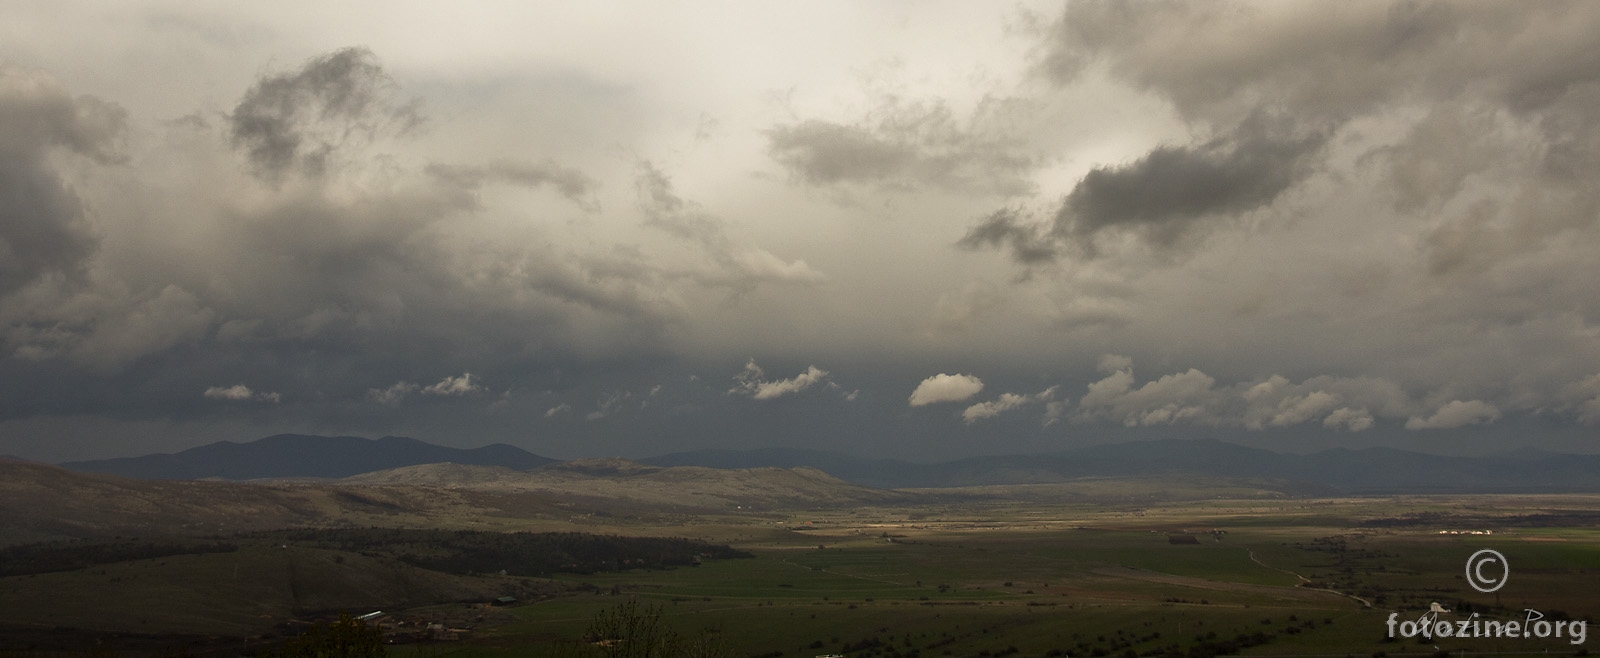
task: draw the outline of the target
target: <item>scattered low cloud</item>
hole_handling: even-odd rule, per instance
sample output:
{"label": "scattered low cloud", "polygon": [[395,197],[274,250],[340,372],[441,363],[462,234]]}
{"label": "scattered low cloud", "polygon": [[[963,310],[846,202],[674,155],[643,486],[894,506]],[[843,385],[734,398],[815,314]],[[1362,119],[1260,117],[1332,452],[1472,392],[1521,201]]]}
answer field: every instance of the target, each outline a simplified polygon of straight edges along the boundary
{"label": "scattered low cloud", "polygon": [[1100,381],[1089,384],[1086,395],[1080,400],[1077,417],[1082,420],[1109,420],[1129,427],[1177,424],[1181,422],[1200,422],[1207,419],[1208,411],[1218,400],[1221,394],[1213,388],[1215,379],[1196,369],[1168,375],[1136,387],[1132,368],[1116,370]]}
{"label": "scattered low cloud", "polygon": [[[1270,428],[1289,428],[1318,422],[1325,428],[1358,432],[1372,428],[1378,417],[1400,422],[1415,413],[1416,403],[1399,385],[1381,378],[1316,376],[1297,383],[1276,374],[1260,381],[1221,385],[1209,375],[1197,369],[1165,375],[1140,385],[1135,378],[1132,359],[1119,355],[1108,355],[1101,357],[1099,367],[1107,376],[1091,384],[1072,415],[1078,422],[1109,421],[1132,427],[1168,425],[1191,425],[1259,431]],[[1416,429],[1410,421],[1406,427]]]}
{"label": "scattered low cloud", "polygon": [[1336,429],[1343,428],[1352,432],[1359,432],[1372,428],[1375,421],[1369,412],[1364,409],[1355,409],[1344,407],[1335,410],[1326,416],[1323,421],[1324,428]]}
{"label": "scattered low cloud", "polygon": [[423,395],[444,396],[460,396],[484,390],[482,386],[472,382],[472,373],[464,373],[456,378],[448,376],[440,381],[421,390]]}
{"label": "scattered low cloud", "polygon": [[765,374],[752,358],[746,364],[741,372],[732,377],[737,384],[726,392],[730,395],[744,395],[756,400],[768,400],[803,391],[825,380],[830,373],[809,365],[805,371],[789,379],[764,380]]}
{"label": "scattered low cloud", "polygon": [[596,401],[596,409],[585,415],[585,419],[589,421],[596,421],[615,414],[623,409],[626,402],[634,398],[634,394],[630,391],[613,391],[603,395]]}
{"label": "scattered low cloud", "polygon": [[572,413],[573,410],[570,404],[566,403],[562,403],[554,407],[547,409],[544,413],[544,418],[553,418],[557,416],[564,415]]}
{"label": "scattered low cloud", "polygon": [[[1058,387],[1053,386],[1032,395],[1023,394],[1004,393],[994,400],[983,402],[969,406],[962,413],[962,418],[968,426],[980,420],[992,418],[1006,412],[1036,403],[1048,403],[1053,401]],[[1055,416],[1061,412],[1058,407],[1052,410],[1047,409],[1047,416],[1042,424],[1049,425],[1055,421]]]}
{"label": "scattered low cloud", "polygon": [[278,403],[282,400],[278,392],[257,392],[242,384],[237,384],[226,387],[209,387],[203,392],[203,396],[208,399],[234,401],[253,401]]}
{"label": "scattered low cloud", "polygon": [[941,373],[924,379],[914,390],[908,400],[909,406],[916,407],[945,402],[959,402],[970,398],[983,390],[984,384],[978,377],[964,374],[947,374]]}
{"label": "scattered low cloud", "polygon": [[1435,413],[1425,419],[1419,416],[1414,416],[1407,420],[1405,427],[1412,430],[1433,429],[1450,429],[1477,424],[1492,423],[1501,416],[1501,412],[1495,405],[1479,400],[1462,401],[1455,400],[1441,406]]}
{"label": "scattered low cloud", "polygon": [[416,384],[404,381],[400,381],[384,389],[370,388],[367,392],[367,397],[372,400],[381,404],[392,406],[398,405],[407,396],[418,391],[420,387]]}

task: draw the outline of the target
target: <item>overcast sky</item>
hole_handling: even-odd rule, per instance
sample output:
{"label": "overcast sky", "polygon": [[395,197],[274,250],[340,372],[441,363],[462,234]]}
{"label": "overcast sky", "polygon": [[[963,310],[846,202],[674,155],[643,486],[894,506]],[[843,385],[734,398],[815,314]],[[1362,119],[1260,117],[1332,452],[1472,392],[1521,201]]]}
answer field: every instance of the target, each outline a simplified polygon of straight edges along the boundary
{"label": "overcast sky", "polygon": [[0,452],[51,461],[140,454],[283,432],[410,436],[457,447],[504,441],[548,456],[647,455],[706,447],[798,446],[924,460],[1155,437],[1213,437],[1287,450],[1386,445],[1466,454],[1533,448],[1595,452],[1600,391],[1600,2],[778,3],[225,3],[10,1],[0,19]]}

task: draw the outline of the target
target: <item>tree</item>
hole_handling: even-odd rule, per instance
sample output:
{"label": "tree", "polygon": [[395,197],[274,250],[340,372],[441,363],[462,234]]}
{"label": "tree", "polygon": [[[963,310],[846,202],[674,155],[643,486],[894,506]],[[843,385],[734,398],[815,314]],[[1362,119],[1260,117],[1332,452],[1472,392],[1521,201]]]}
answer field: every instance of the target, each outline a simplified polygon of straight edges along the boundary
{"label": "tree", "polygon": [[270,655],[276,658],[386,658],[387,650],[383,643],[381,630],[356,619],[347,613],[341,613],[336,621],[331,624],[320,622],[312,626],[308,631],[289,641],[281,648]]}
{"label": "tree", "polygon": [[667,627],[663,620],[663,609],[658,606],[641,606],[634,598],[626,602],[599,612],[591,623],[585,635],[586,646],[582,650],[569,652],[579,655],[612,658],[724,658],[729,654],[720,643],[705,635],[693,641],[686,641],[675,631]]}

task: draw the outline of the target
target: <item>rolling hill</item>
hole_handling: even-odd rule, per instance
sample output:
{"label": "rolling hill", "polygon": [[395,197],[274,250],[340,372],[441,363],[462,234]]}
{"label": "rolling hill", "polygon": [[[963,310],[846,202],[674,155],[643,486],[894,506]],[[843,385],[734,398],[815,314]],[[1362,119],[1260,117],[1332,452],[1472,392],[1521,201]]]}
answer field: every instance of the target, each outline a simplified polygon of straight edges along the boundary
{"label": "rolling hill", "polygon": [[450,464],[419,465],[353,476],[339,481],[345,485],[425,486],[500,492],[541,492],[591,500],[624,500],[667,508],[719,509],[832,506],[874,504],[910,499],[911,495],[849,483],[813,467],[762,467],[735,469],[692,466],[662,467],[619,459],[594,459],[555,463],[524,472],[499,467]]}
{"label": "rolling hill", "polygon": [[852,483],[883,488],[937,488],[1060,483],[1087,478],[1170,478],[1189,477],[1270,480],[1319,491],[1356,493],[1551,492],[1600,491],[1600,455],[1537,453],[1525,455],[1442,456],[1388,448],[1335,449],[1304,455],[1280,453],[1208,439],[1182,440],[1171,439],[1090,446],[1048,454],[985,456],[928,464],[885,459],[862,459],[836,453],[790,449],[767,449],[747,451],[711,450],[668,454],[641,460],[650,465],[733,468],[813,466]]}
{"label": "rolling hill", "polygon": [[525,472],[501,467],[444,463],[402,467],[329,482],[304,483],[177,480],[145,480],[71,471],[52,465],[20,461],[0,461],[0,546],[53,540],[117,536],[216,535],[295,527],[411,527],[486,528],[509,524],[525,529],[530,521],[566,530],[572,518],[624,516],[637,519],[662,515],[790,506],[810,508],[851,506],[915,499],[913,494],[880,490],[848,483],[811,468],[716,469],[700,467],[662,468],[618,460],[589,460],[553,464]]}
{"label": "rolling hill", "polygon": [[55,466],[29,462],[0,461],[0,545],[71,538],[164,533],[186,534],[234,532],[282,527],[322,520],[333,510],[309,490],[254,487],[215,482],[181,481],[143,481],[111,476],[71,472]]}

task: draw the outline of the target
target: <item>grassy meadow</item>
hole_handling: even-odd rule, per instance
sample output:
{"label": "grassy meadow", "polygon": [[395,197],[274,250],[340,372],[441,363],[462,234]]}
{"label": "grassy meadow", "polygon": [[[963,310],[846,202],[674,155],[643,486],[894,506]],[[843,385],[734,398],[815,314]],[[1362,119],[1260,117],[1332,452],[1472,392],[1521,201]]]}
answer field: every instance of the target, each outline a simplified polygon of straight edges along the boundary
{"label": "grassy meadow", "polygon": [[[815,512],[702,530],[707,539],[726,540],[756,556],[673,570],[559,576],[588,592],[511,608],[512,620],[451,647],[434,646],[427,651],[479,655],[538,655],[557,643],[581,637],[594,615],[628,598],[659,607],[663,618],[685,637],[713,637],[737,655],[1099,656],[1194,655],[1431,655],[1441,651],[1474,653],[1577,652],[1568,641],[1476,638],[1387,641],[1385,621],[1392,610],[1413,618],[1435,603],[1485,618],[1522,619],[1525,607],[1582,620],[1597,612],[1593,593],[1600,584],[1600,535],[1594,527],[1522,526],[1525,509],[1582,509],[1594,501],[1584,498],[1476,497],[1468,502],[1424,498],[1273,501],[1212,501],[1156,508],[1052,507],[1023,504]],[[1479,548],[1496,548],[1512,563],[1513,579],[1498,595],[1475,592],[1464,582],[1465,559]],[[1380,523],[1432,511],[1446,516],[1417,524]],[[1438,534],[1481,527],[1493,535]],[[1193,536],[1198,543],[1173,543],[1173,536]]]}
{"label": "grassy meadow", "polygon": [[[395,656],[555,656],[582,639],[597,614],[631,600],[659,611],[661,620],[680,635],[720,646],[733,656],[1115,656],[1298,656],[1575,653],[1585,648],[1562,640],[1463,638],[1389,641],[1385,622],[1392,611],[1412,619],[1436,602],[1452,611],[1441,619],[1521,619],[1528,607],[1554,618],[1593,619],[1600,585],[1600,530],[1586,516],[1600,496],[1477,496],[1460,498],[1243,499],[1143,504],[1058,504],[1007,502],[724,514],[690,523],[498,520],[498,530],[572,530],[623,535],[680,536],[739,549],[751,556],[705,560],[697,566],[551,574],[545,578],[490,573],[452,574],[420,568],[392,556],[256,539],[238,540],[238,551],[153,558],[0,579],[0,616],[10,629],[70,629],[168,635],[197,654],[230,647],[267,646],[291,629],[285,622],[334,612],[384,610],[393,618],[455,629],[447,639],[390,647]],[[1508,586],[1494,594],[1478,593],[1464,582],[1465,559],[1481,547],[1500,550],[1512,565]],[[9,654],[43,655],[25,632],[1,646]],[[482,603],[504,594],[518,597],[512,606],[489,608]]]}

